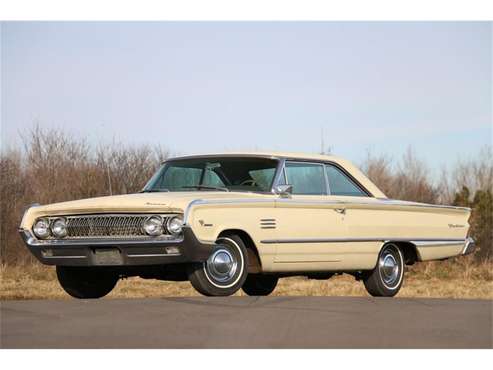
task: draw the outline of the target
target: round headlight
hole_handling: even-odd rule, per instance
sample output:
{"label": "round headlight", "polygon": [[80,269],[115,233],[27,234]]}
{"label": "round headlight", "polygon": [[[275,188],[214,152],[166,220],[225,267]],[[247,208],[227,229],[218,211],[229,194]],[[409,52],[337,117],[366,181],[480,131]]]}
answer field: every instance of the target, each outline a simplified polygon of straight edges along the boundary
{"label": "round headlight", "polygon": [[65,219],[61,218],[59,218],[52,222],[51,229],[52,234],[56,237],[61,238],[65,237],[67,234],[66,223]]}
{"label": "round headlight", "polygon": [[181,217],[176,216],[171,218],[170,218],[167,223],[167,228],[170,233],[174,235],[177,235],[181,233],[182,231],[183,225],[183,221],[181,218]]}
{"label": "round headlight", "polygon": [[157,236],[162,234],[163,232],[163,221],[161,217],[159,216],[151,216],[145,220],[143,227],[145,232],[149,235],[152,236]]}
{"label": "round headlight", "polygon": [[34,234],[39,238],[44,239],[50,236],[50,229],[49,220],[44,218],[36,221],[35,226],[34,224],[33,230]]}

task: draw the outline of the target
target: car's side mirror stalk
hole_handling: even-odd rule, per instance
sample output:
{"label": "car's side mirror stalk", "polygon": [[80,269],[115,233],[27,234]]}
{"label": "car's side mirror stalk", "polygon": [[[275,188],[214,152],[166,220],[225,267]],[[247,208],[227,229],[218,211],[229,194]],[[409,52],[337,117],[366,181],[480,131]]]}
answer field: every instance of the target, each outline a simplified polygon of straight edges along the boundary
{"label": "car's side mirror stalk", "polygon": [[293,188],[293,187],[294,186],[286,184],[288,185],[279,185],[275,187],[275,193],[279,195],[282,198],[290,198],[292,194]]}

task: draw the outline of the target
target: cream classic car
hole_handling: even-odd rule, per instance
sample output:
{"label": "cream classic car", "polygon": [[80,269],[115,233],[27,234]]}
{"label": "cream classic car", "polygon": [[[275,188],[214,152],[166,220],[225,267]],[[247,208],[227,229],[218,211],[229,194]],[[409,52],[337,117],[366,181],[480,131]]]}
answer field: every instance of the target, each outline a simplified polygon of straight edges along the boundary
{"label": "cream classic car", "polygon": [[67,293],[76,298],[99,298],[109,293],[120,278],[132,276],[177,281],[189,280],[195,289],[204,295],[215,296],[231,295],[241,288],[247,295],[269,295],[275,288],[279,277],[300,275],[316,279],[327,279],[336,273],[347,273],[364,282],[367,291],[374,296],[394,296],[402,286],[405,266],[416,262],[442,259],[472,253],[475,247],[474,241],[468,236],[470,209],[393,200],[387,198],[367,177],[348,161],[333,156],[266,153],[230,153],[181,157],[167,160],[140,193],[88,199],[31,207],[26,211],[20,226],[20,233],[30,251],[44,264],[55,265],[60,284]]}

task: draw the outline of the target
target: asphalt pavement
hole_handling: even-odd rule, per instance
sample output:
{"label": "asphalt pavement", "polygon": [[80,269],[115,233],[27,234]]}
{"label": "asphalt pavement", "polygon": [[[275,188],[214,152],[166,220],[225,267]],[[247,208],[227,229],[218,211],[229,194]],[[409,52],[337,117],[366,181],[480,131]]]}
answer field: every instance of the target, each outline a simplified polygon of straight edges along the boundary
{"label": "asphalt pavement", "polygon": [[220,298],[192,297],[186,298],[135,299],[2,301],[0,305],[0,348],[7,348],[492,348],[493,337],[492,326],[493,300],[419,299],[395,298],[331,297],[230,297]]}

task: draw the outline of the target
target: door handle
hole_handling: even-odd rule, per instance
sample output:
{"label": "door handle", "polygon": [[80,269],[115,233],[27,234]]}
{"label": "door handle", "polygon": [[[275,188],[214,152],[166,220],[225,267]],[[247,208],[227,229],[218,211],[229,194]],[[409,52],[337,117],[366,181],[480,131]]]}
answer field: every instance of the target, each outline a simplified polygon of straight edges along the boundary
{"label": "door handle", "polygon": [[341,214],[345,214],[346,213],[346,209],[344,208],[334,208],[334,211]]}

